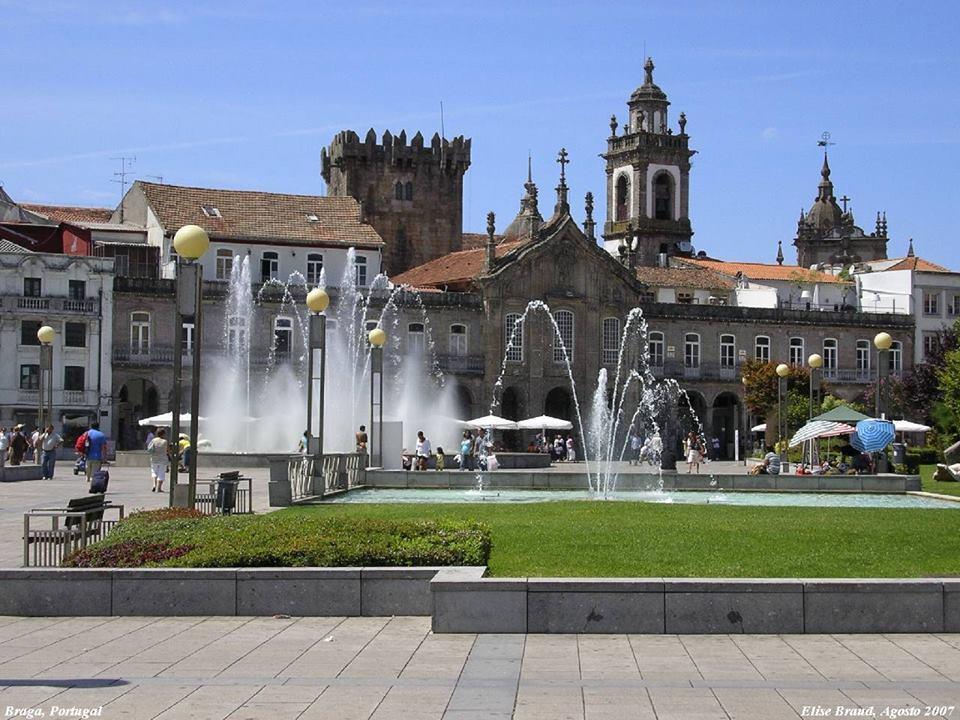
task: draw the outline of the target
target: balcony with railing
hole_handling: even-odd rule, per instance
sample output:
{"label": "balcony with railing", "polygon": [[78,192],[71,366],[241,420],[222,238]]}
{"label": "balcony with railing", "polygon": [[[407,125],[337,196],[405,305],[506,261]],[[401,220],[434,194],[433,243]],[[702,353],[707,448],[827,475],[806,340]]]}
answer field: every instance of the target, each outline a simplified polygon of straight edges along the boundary
{"label": "balcony with railing", "polygon": [[[703,362],[689,367],[683,360],[667,359],[660,364],[651,366],[651,371],[655,377],[688,380],[739,381],[741,377],[740,365],[725,365],[718,362]],[[868,384],[876,381],[876,371],[871,369],[849,368],[824,368],[822,376],[825,381],[840,384]],[[900,376],[901,370],[891,370],[891,376]]]}
{"label": "balcony with railing", "polygon": [[41,297],[16,295],[2,295],[0,299],[0,309],[7,311],[15,311],[28,314],[35,312],[47,314],[53,313],[64,314],[92,314],[97,312],[97,300],[93,298],[79,298],[48,296]]}
{"label": "balcony with railing", "polygon": [[481,375],[484,373],[485,359],[483,355],[438,354],[436,357],[439,368],[445,373],[460,375]]}
{"label": "balcony with railing", "polygon": [[[120,366],[143,367],[158,366],[173,366],[174,350],[172,345],[154,343],[149,346],[115,346],[113,350],[113,364]],[[300,361],[301,355],[282,351],[268,351],[252,351],[250,355],[250,365],[256,367],[293,364]],[[226,353],[219,347],[208,349],[202,349],[205,365],[209,359],[234,358],[236,353]],[[183,366],[190,365],[193,361],[193,349],[184,349],[181,354]]]}

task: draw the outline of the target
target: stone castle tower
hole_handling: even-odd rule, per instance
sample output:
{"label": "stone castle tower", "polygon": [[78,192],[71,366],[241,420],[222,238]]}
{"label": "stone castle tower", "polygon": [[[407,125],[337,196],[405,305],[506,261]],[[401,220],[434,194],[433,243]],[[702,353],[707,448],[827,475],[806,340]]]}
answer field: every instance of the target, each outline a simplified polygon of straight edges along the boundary
{"label": "stone castle tower", "polygon": [[693,234],[689,217],[689,183],[690,159],[695,152],[689,148],[685,114],[680,114],[677,134],[669,127],[667,95],[653,82],[654,61],[648,57],[644,66],[645,82],[633,92],[628,102],[629,114],[621,135],[617,135],[618,124],[615,116],[611,117],[607,151],[602,156],[606,161],[607,187],[607,216],[603,236],[607,250],[616,254],[622,245],[631,250],[636,262],[645,265],[655,265],[660,254],[684,254],[692,251],[691,238]]}
{"label": "stone castle tower", "polygon": [[378,144],[374,130],[370,128],[363,142],[354,131],[342,131],[334,137],[329,147],[321,150],[321,170],[329,196],[351,196],[361,202],[365,221],[370,223],[385,242],[383,266],[385,272],[394,275],[447,253],[461,249],[463,178],[470,164],[471,140],[460,136],[448,141],[435,134],[427,146],[420,131],[408,143],[405,130],[395,137],[387,130]]}
{"label": "stone castle tower", "polygon": [[843,267],[865,261],[886,259],[888,238],[886,215],[878,212],[874,232],[868,235],[855,224],[852,207],[848,207],[849,198],[845,195],[839,199],[844,204],[841,209],[835,196],[827,155],[825,151],[817,195],[809,211],[805,212],[801,209],[796,236],[793,243],[797,249],[797,264],[802,267]]}

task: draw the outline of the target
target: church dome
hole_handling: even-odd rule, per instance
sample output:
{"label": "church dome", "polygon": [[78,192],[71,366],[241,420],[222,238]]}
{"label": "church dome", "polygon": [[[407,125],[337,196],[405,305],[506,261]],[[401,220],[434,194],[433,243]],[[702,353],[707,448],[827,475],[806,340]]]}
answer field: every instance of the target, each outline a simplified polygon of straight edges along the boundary
{"label": "church dome", "polygon": [[821,233],[826,233],[842,224],[843,218],[843,213],[834,196],[833,185],[830,179],[830,168],[825,154],[821,174],[822,178],[818,186],[818,195],[811,208],[805,217],[805,225]]}

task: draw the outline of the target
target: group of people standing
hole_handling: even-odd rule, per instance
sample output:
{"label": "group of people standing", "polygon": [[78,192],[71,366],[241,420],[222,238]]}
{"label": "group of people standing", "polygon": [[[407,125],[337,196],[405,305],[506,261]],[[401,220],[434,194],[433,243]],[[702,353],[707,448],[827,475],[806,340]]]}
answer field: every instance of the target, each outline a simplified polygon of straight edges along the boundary
{"label": "group of people standing", "polygon": [[43,480],[53,479],[56,457],[56,451],[63,443],[63,437],[56,432],[53,425],[48,425],[44,428],[36,428],[32,434],[28,437],[23,424],[16,424],[9,432],[5,427],[0,427],[0,467],[4,466],[7,461],[12,466],[18,466],[28,459],[32,459],[35,464],[41,465]]}

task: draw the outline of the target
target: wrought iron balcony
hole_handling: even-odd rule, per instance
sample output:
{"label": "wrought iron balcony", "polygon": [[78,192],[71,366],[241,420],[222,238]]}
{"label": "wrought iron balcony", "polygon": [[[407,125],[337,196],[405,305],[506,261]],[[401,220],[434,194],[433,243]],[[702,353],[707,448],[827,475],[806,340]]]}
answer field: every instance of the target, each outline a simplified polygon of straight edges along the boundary
{"label": "wrought iron balcony", "polygon": [[439,354],[436,356],[439,369],[446,373],[464,375],[482,375],[484,372],[485,360],[483,355],[467,355],[445,354]]}

